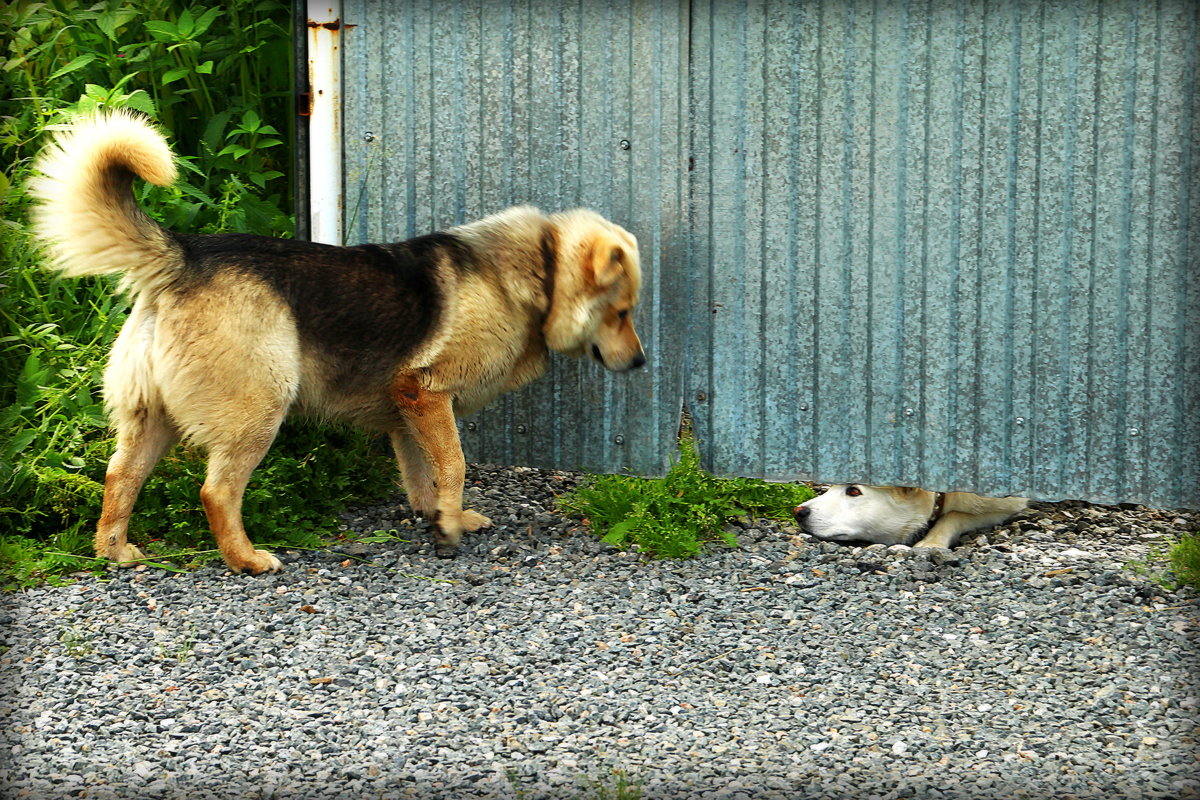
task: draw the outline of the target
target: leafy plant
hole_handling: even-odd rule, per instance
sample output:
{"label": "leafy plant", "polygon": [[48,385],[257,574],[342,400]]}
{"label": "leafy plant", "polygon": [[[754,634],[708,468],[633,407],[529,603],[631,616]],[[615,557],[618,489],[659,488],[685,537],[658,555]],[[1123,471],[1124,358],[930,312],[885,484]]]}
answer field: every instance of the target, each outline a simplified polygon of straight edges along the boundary
{"label": "leafy plant", "polygon": [[558,502],[560,510],[587,518],[594,531],[606,542],[622,549],[634,545],[656,558],[685,558],[695,556],[708,544],[719,543],[729,547],[737,547],[736,535],[726,528],[727,522],[745,515],[760,515],[779,520],[790,520],[793,507],[815,496],[810,488],[793,484],[774,484],[755,479],[714,477],[702,469],[693,436],[686,427],[680,438],[680,453],[667,475],[659,480],[617,475],[596,476]]}
{"label": "leafy plant", "polygon": [[[292,131],[289,4],[280,0],[237,0],[217,6],[161,0],[103,0],[85,8],[72,0],[15,0],[0,10],[0,37],[9,43],[8,58],[0,64],[0,97],[7,98],[0,119],[0,161],[23,171],[42,140],[45,127],[61,124],[68,115],[108,107],[131,107],[157,120],[170,135],[188,179],[166,189],[142,188],[142,200],[167,226],[197,232],[228,231],[230,216],[247,220],[237,230],[286,236],[292,228],[287,209],[292,191],[286,176]],[[231,215],[230,202],[241,211]],[[255,190],[237,193],[246,185]]]}
{"label": "leafy plant", "polygon": [[67,624],[60,630],[59,640],[63,645],[67,654],[73,658],[82,658],[91,655],[95,650],[92,634],[80,629],[77,625]]}

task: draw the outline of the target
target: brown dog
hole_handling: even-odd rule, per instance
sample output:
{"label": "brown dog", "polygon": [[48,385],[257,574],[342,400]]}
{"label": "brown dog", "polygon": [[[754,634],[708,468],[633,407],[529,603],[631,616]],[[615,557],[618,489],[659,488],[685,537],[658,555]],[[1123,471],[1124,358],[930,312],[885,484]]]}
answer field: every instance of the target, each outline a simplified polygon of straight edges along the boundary
{"label": "brown dog", "polygon": [[125,537],[132,506],[151,468],[181,437],[207,447],[209,469],[200,496],[220,551],[231,570],[257,573],[281,569],[279,559],[253,547],[242,526],[241,503],[246,484],[289,413],[339,419],[389,433],[410,504],[433,521],[439,555],[453,555],[463,532],[489,525],[487,517],[461,508],[465,466],[455,420],[542,374],[551,350],[572,355],[588,354],[608,369],[624,372],[646,361],[630,316],[641,288],[638,249],[634,236],[591,211],[575,210],[547,216],[532,207],[516,207],[476,222],[401,243],[342,247],[248,235],[188,235],[163,229],[141,211],[130,192],[134,176],[162,186],[175,179],[174,159],[161,133],[135,114],[113,111],[79,120],[58,135],[36,164],[42,175],[31,182],[37,234],[49,246],[50,267],[70,276],[119,272],[135,304],[112,349],[105,377],[105,397],[118,440],[108,471],[95,552],[121,563],[144,557]]}

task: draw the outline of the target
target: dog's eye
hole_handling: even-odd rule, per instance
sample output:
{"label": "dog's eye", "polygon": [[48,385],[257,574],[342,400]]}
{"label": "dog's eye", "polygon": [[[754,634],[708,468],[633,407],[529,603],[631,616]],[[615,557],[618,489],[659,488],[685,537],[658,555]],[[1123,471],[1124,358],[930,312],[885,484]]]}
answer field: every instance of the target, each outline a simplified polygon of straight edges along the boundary
{"label": "dog's eye", "polygon": [[860,488],[856,486],[848,486],[845,491],[846,495],[853,497],[861,496],[862,492]]}

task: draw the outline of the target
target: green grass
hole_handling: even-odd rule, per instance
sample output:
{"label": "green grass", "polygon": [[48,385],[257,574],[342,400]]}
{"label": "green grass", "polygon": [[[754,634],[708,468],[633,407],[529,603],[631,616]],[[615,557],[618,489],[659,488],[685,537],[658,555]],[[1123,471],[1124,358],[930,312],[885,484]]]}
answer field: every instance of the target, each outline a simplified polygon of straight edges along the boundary
{"label": "green grass", "polygon": [[1189,586],[1200,591],[1200,532],[1182,535],[1180,540],[1169,548],[1168,557],[1171,571],[1177,586]]}
{"label": "green grass", "polygon": [[1146,557],[1130,562],[1128,566],[1137,574],[1145,576],[1171,592],[1186,586],[1200,591],[1200,533],[1185,533],[1176,541],[1169,544],[1164,548],[1159,546],[1152,546]]}
{"label": "green grass", "polygon": [[[595,778],[585,775],[580,776],[579,781],[583,791],[562,797],[571,797],[575,800],[641,800],[643,779],[631,778],[623,769],[615,768],[609,771],[609,777]],[[512,767],[506,767],[505,773],[517,800],[527,800],[530,796],[522,784],[520,777]]]}
{"label": "green grass", "polygon": [[157,654],[160,661],[172,660],[181,664],[192,657],[196,640],[196,627],[194,622],[186,631],[178,631],[172,636],[167,632],[156,631],[155,635],[157,647]]}
{"label": "green grass", "polygon": [[653,479],[616,475],[596,476],[558,502],[560,511],[586,518],[592,529],[604,541],[622,549],[634,546],[655,558],[686,558],[696,556],[707,546],[737,547],[736,535],[727,529],[728,522],[744,516],[761,516],[781,521],[790,521],[793,507],[815,496],[809,487],[741,478],[719,478],[706,473],[700,466],[700,458],[690,431],[685,430],[680,439],[680,454],[665,478]]}
{"label": "green grass", "polygon": [[588,798],[590,800],[640,800],[642,796],[642,788],[643,780],[632,778],[623,770],[614,768],[611,772],[611,781],[590,778],[586,777],[581,780],[588,791],[580,799]]}

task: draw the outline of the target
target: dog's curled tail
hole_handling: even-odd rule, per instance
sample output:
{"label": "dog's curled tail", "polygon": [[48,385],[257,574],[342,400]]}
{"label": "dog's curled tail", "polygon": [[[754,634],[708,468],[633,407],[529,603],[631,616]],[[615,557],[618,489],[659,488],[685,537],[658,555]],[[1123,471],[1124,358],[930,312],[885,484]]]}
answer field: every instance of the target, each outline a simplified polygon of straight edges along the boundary
{"label": "dog's curled tail", "polygon": [[160,186],[170,185],[177,175],[174,158],[162,134],[143,116],[119,108],[79,118],[57,133],[35,162],[36,177],[29,182],[30,193],[37,203],[32,213],[34,234],[47,245],[49,260],[46,267],[70,277],[125,272],[123,287],[137,291],[151,289],[165,281],[181,262],[178,246],[169,233],[140,210],[131,191],[134,176]]}

